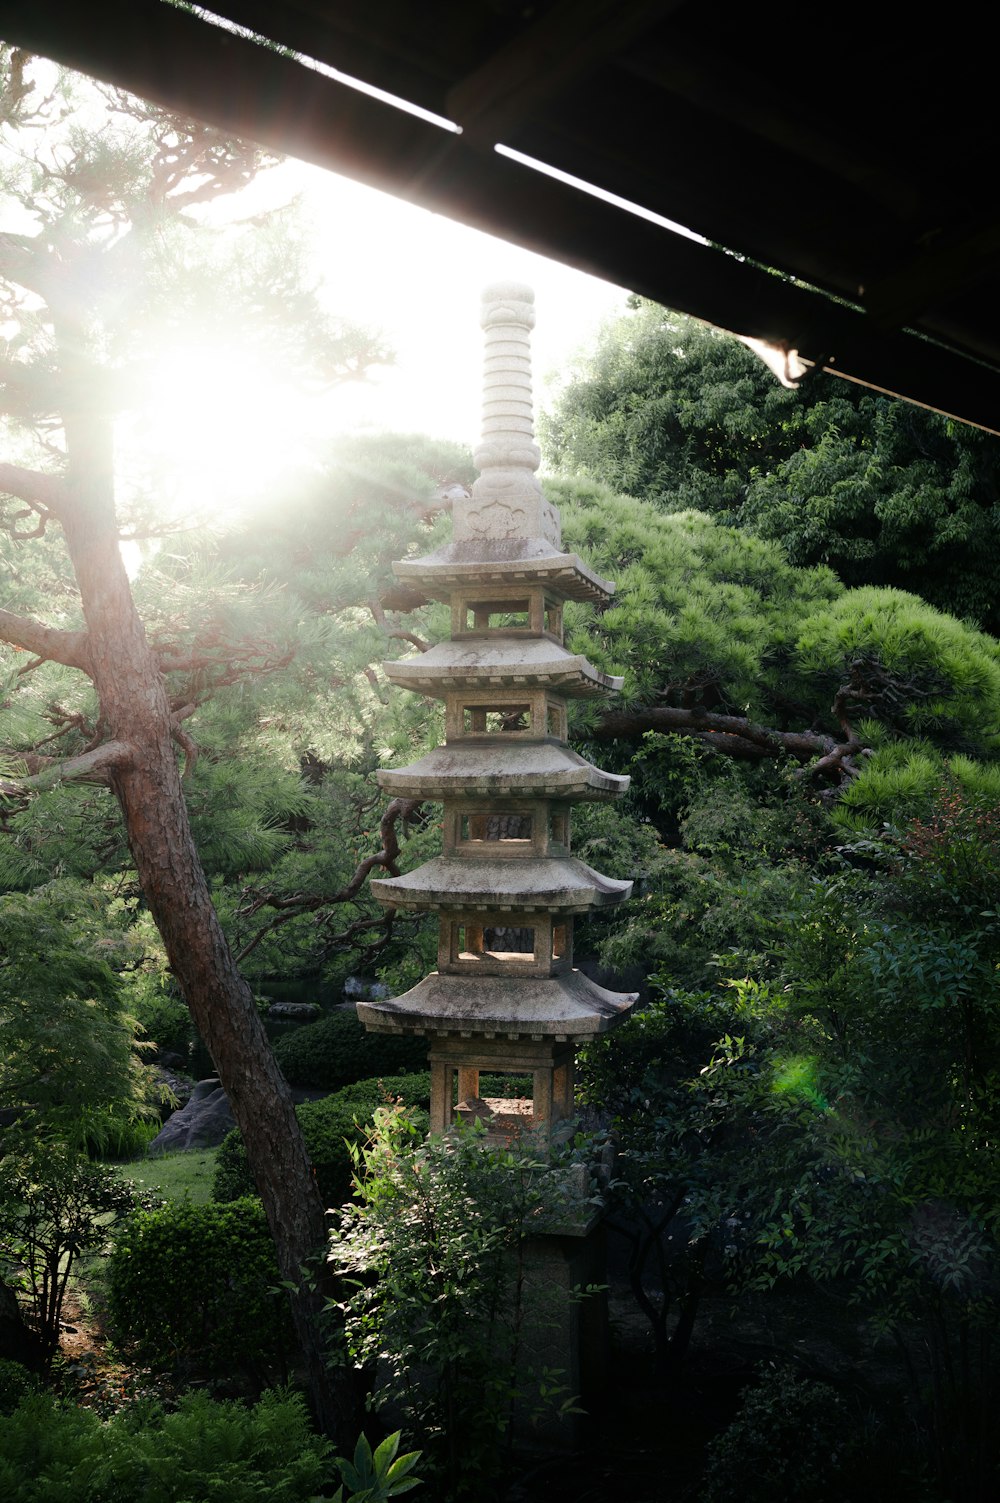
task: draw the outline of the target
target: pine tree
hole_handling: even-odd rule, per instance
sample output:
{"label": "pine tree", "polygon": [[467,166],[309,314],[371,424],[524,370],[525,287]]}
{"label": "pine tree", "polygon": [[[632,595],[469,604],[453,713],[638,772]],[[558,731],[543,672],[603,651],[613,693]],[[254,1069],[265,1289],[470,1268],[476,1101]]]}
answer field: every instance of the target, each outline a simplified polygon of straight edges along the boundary
{"label": "pine tree", "polygon": [[[275,1064],[254,1000],[225,940],[191,832],[178,757],[193,758],[196,749],[185,729],[192,678],[211,683],[260,666],[268,647],[253,641],[235,649],[208,631],[195,640],[148,633],[136,605],[119,544],[133,521],[116,506],[113,426],[116,413],[142,377],[144,339],[157,321],[244,295],[243,316],[268,315],[289,349],[295,328],[303,336],[301,361],[331,379],[354,374],[375,351],[329,318],[283,265],[280,284],[206,285],[190,262],[190,209],[244,186],[265,163],[258,149],[115,92],[85,90],[5,48],[0,113],[8,145],[3,207],[10,230],[0,235],[0,270],[4,315],[0,368],[0,395],[13,461],[0,464],[0,532],[10,564],[10,608],[0,609],[0,639],[11,646],[5,700],[11,704],[10,730],[41,701],[53,730],[29,751],[8,740],[6,794],[17,801],[49,786],[92,785],[116,803],[142,893],[162,937],[170,966],[213,1059],[243,1135],[291,1298],[317,1421],[332,1431],[338,1420],[317,1327],[317,1299],[304,1278],[303,1267],[324,1241],[324,1212],[285,1083]],[[83,674],[91,697],[67,708],[51,690]],[[42,589],[44,618],[25,608]]]}

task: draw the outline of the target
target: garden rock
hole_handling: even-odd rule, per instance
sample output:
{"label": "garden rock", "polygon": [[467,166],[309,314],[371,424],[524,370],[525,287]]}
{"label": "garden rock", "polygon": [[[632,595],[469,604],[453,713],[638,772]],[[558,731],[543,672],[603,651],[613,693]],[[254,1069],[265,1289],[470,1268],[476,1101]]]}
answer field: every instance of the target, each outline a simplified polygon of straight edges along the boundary
{"label": "garden rock", "polygon": [[351,1001],[374,1001],[389,997],[389,988],[385,985],[370,978],[355,976],[349,976],[344,983],[343,991],[345,998]]}
{"label": "garden rock", "polygon": [[218,1146],[235,1124],[226,1096],[217,1079],[209,1078],[196,1084],[186,1105],[171,1116],[149,1146],[148,1153],[152,1155],[189,1149]]}
{"label": "garden rock", "polygon": [[195,1087],[195,1082],[187,1075],[176,1069],[166,1067],[162,1063],[153,1067],[153,1073],[156,1084],[170,1095],[162,1101],[159,1115],[164,1122],[188,1104]]}
{"label": "garden rock", "polygon": [[306,1023],[314,1021],[321,1016],[321,1008],[311,1003],[275,1002],[268,1007],[267,1018],[278,1021],[292,1021]]}

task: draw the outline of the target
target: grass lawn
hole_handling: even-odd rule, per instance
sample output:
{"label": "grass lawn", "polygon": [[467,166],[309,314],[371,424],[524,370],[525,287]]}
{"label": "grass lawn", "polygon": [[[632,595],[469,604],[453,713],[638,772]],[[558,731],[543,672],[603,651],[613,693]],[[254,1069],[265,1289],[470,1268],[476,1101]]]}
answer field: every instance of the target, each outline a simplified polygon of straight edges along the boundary
{"label": "grass lawn", "polygon": [[119,1166],[123,1175],[146,1189],[159,1191],[166,1199],[179,1199],[188,1194],[194,1204],[205,1204],[211,1199],[211,1190],[215,1169],[217,1148],[181,1151],[132,1161]]}

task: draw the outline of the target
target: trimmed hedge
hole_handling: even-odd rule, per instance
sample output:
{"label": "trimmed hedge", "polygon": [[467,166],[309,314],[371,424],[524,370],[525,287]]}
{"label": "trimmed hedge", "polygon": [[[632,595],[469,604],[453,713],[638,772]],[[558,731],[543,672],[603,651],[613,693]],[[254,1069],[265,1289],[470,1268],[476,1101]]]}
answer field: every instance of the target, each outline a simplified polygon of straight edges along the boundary
{"label": "trimmed hedge", "polygon": [[224,1376],[236,1369],[259,1378],[283,1367],[292,1348],[290,1315],[284,1295],[277,1289],[280,1277],[263,1209],[258,1199],[247,1197],[223,1204],[196,1205],[187,1200],[171,1201],[156,1209],[131,1216],[117,1230],[107,1268],[109,1318],[114,1335],[132,1354],[151,1365]]}
{"label": "trimmed hedge", "polygon": [[[349,1145],[363,1143],[376,1108],[388,1099],[400,1098],[406,1106],[429,1107],[430,1075],[425,1073],[360,1080],[319,1101],[303,1103],[295,1108],[324,1203],[329,1207],[339,1206],[350,1199],[354,1166]],[[245,1149],[238,1131],[234,1129],[225,1138],[218,1151],[212,1194],[216,1202],[228,1202],[254,1193]]]}
{"label": "trimmed hedge", "polygon": [[424,1071],[427,1065],[427,1040],[422,1037],[369,1034],[358,1020],[354,1010],[345,1008],[296,1030],[277,1042],[274,1049],[275,1059],[291,1086],[336,1091],[351,1083],[388,1073],[397,1074]]}

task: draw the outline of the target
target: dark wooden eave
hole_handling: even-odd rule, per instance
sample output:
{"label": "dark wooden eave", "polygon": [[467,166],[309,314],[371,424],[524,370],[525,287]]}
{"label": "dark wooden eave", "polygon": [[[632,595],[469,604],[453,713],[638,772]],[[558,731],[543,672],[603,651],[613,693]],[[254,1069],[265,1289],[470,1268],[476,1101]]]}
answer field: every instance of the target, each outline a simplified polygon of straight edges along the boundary
{"label": "dark wooden eave", "polygon": [[[977,31],[983,11],[959,4],[926,26],[912,13],[847,0],[834,11],[661,0],[456,0],[213,0],[213,10],[293,52],[313,58],[460,124],[462,134],[451,133],[158,0],[3,0],[0,26],[5,39],[281,151],[297,155],[622,285],[723,328],[797,351],[807,363],[1000,431],[1000,222],[989,187],[997,142],[992,49]],[[541,175],[493,150],[498,142],[687,226],[713,243],[703,246]]]}

